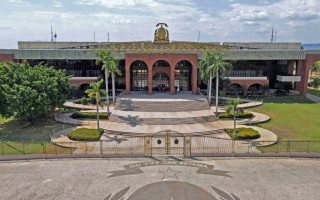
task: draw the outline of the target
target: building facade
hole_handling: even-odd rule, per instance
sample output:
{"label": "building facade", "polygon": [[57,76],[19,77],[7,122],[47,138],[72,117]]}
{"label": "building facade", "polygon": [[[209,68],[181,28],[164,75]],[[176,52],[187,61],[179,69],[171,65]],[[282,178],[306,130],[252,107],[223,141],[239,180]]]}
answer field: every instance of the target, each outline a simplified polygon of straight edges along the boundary
{"label": "building facade", "polygon": [[69,83],[83,87],[104,76],[100,66],[94,65],[99,50],[110,50],[113,56],[117,57],[119,61],[119,67],[122,73],[116,79],[116,89],[125,90],[128,95],[132,91],[144,91],[150,94],[159,91],[168,91],[172,94],[182,91],[190,91],[195,95],[199,89],[206,89],[207,83],[201,80],[197,68],[198,62],[204,58],[204,51],[223,51],[224,59],[233,64],[233,69],[226,74],[227,81],[221,87],[227,94],[237,90],[240,94],[259,92],[263,86],[276,90],[287,85],[298,91],[301,97],[306,97],[309,72],[310,66],[315,62],[320,60],[320,50],[303,50],[300,43],[238,43],[226,42],[222,44],[218,43],[206,43],[175,41],[170,41],[166,24],[158,23],[154,36],[154,41],[122,42],[18,42],[18,49],[0,49],[0,60],[5,61],[22,62],[26,61],[32,65],[43,62],[60,69],[65,69],[68,75],[73,75]]}

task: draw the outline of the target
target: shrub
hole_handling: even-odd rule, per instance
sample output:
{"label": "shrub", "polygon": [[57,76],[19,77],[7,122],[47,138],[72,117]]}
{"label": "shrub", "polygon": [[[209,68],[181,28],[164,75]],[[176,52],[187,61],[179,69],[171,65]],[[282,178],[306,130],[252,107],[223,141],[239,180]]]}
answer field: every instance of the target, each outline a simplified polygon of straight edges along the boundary
{"label": "shrub", "polygon": [[[239,118],[252,118],[255,116],[251,113],[245,112],[242,114],[240,114],[236,117]],[[217,116],[221,119],[226,118],[233,118],[234,116],[234,114],[232,113],[229,114],[225,113],[221,113]]]}
{"label": "shrub", "polygon": [[[97,113],[95,112],[76,112],[72,114],[71,117],[71,118],[76,119],[96,119],[97,117]],[[99,119],[108,119],[108,114],[106,113],[99,113]]]}
{"label": "shrub", "polygon": [[243,128],[236,128],[236,134],[233,138],[233,135],[234,129],[226,129],[226,131],[232,139],[240,140],[243,139],[241,140],[248,139],[255,139],[260,138],[260,136],[259,132],[251,128],[247,128],[241,127]]}
{"label": "shrub", "polygon": [[83,97],[82,96],[81,102],[83,105],[87,105],[89,102],[87,98]]}
{"label": "shrub", "polygon": [[94,105],[98,102],[97,101],[95,97],[90,97],[90,100],[91,104],[95,104]]}
{"label": "shrub", "polygon": [[73,130],[68,133],[67,135],[69,139],[79,141],[99,141],[101,136],[103,132],[103,129],[97,130],[97,129],[79,128],[74,130]]}

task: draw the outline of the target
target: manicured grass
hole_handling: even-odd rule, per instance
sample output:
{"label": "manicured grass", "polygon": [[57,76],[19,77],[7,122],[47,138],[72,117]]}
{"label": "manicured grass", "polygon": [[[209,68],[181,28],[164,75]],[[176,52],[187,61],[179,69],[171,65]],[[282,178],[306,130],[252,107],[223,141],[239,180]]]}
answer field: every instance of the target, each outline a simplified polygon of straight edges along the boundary
{"label": "manicured grass", "polygon": [[73,130],[68,133],[67,135],[71,140],[82,141],[99,141],[100,139],[101,134],[103,133],[103,129],[101,129],[98,131],[97,129],[79,128],[74,130]]}
{"label": "manicured grass", "polygon": [[256,139],[260,137],[260,136],[259,132],[251,128],[236,128],[236,134],[237,135],[233,136],[234,129],[226,129],[226,131],[232,139],[239,140]]}
{"label": "manicured grass", "polygon": [[[95,112],[76,112],[72,114],[71,117],[75,119],[92,119],[96,120],[97,118],[97,113]],[[108,114],[106,113],[100,113],[99,111],[99,119],[108,119]]]}
{"label": "manicured grass", "polygon": [[[228,114],[226,113],[221,113],[217,116],[221,119],[227,119],[225,118],[229,119],[233,119],[234,115],[233,113]],[[238,114],[240,115],[236,117],[238,118],[252,118],[255,116],[251,113],[244,112],[243,114]]]}
{"label": "manicured grass", "polygon": [[4,155],[23,154],[67,154],[71,153],[75,150],[71,148],[65,148],[57,146],[49,142],[37,142],[33,143],[19,142],[0,142],[0,155]]}
{"label": "manicured grass", "polygon": [[320,89],[318,89],[308,88],[307,91],[308,94],[314,95],[320,97]]}
{"label": "manicured grass", "polygon": [[72,127],[72,125],[63,124],[55,121],[52,115],[47,117],[43,117],[34,121],[33,125],[27,125],[26,121],[20,120],[10,119],[6,119],[0,118],[0,141],[15,142],[50,142],[50,136],[54,131],[58,131],[62,130],[64,125],[64,129]]}
{"label": "manicured grass", "polygon": [[260,127],[265,128],[274,132],[279,136],[280,141],[287,140],[320,140],[320,104],[311,103],[297,104],[287,103],[283,104],[275,103],[265,103],[263,106],[255,108],[249,110],[266,114],[272,117],[270,121],[262,124],[256,125]]}

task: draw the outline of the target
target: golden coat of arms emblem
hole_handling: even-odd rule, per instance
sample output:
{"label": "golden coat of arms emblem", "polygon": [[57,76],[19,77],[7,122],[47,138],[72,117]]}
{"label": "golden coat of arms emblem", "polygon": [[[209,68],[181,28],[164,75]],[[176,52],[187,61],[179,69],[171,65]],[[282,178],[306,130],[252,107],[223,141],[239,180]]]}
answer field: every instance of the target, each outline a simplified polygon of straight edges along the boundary
{"label": "golden coat of arms emblem", "polygon": [[159,23],[155,26],[158,27],[160,27],[155,30],[154,39],[154,43],[157,44],[162,44],[169,43],[169,33],[167,29],[163,26],[167,27],[169,26],[165,23]]}

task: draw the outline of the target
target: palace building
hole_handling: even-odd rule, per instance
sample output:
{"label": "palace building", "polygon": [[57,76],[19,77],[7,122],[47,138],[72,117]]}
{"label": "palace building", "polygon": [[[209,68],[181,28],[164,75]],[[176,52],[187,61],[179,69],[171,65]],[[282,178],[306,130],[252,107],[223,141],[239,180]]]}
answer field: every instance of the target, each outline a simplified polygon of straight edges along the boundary
{"label": "palace building", "polygon": [[18,49],[0,49],[0,60],[7,61],[22,62],[26,60],[31,65],[43,62],[58,69],[66,69],[67,75],[74,75],[69,82],[83,88],[94,81],[105,76],[100,66],[94,65],[99,50],[110,50],[113,56],[119,58],[119,67],[122,74],[116,77],[116,89],[125,91],[128,95],[132,91],[144,91],[149,94],[159,91],[167,91],[173,94],[182,91],[190,91],[195,95],[199,89],[206,89],[207,83],[202,81],[198,72],[197,65],[200,60],[204,58],[204,51],[223,51],[224,59],[233,64],[233,69],[226,74],[227,80],[221,89],[228,93],[235,91],[240,95],[244,93],[244,87],[250,93],[261,92],[263,87],[268,86],[270,92],[276,92],[286,85],[299,92],[300,97],[306,98],[309,70],[310,66],[315,62],[320,60],[320,50],[303,50],[300,43],[247,43],[225,42],[221,44],[217,42],[204,42],[170,41],[168,26],[164,23],[159,23],[156,27],[153,41],[117,42],[18,42]]}

